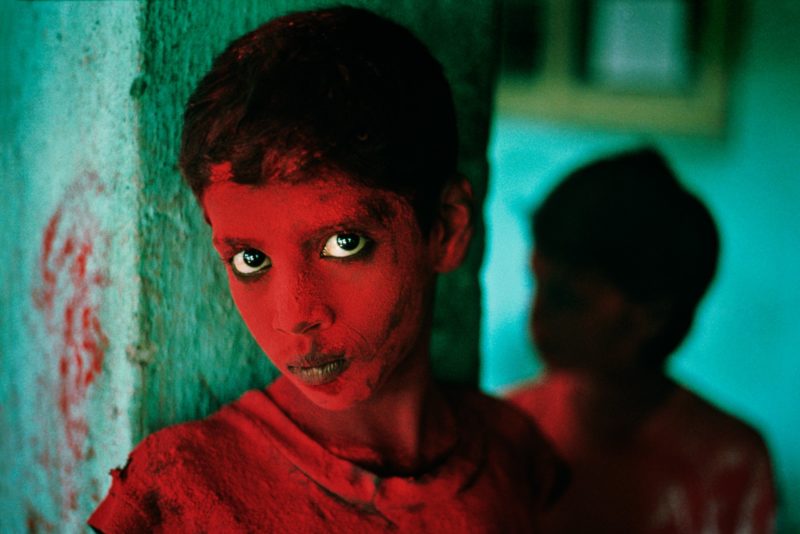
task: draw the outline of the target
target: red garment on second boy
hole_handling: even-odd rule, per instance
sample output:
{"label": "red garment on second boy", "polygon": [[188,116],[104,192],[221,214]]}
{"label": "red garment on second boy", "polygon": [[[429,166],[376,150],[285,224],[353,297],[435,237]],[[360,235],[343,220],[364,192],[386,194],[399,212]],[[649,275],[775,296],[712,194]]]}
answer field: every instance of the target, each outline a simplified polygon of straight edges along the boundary
{"label": "red garment on second boy", "polygon": [[717,534],[771,534],[774,530],[776,499],[769,455],[763,441],[757,432],[744,423],[726,414],[686,389],[678,387],[654,413],[630,434],[617,434],[612,442],[599,443],[583,425],[574,408],[581,391],[578,376],[565,371],[550,371],[537,381],[510,392],[510,400],[531,415],[570,466],[572,476],[569,488],[543,522],[546,532],[569,533]]}

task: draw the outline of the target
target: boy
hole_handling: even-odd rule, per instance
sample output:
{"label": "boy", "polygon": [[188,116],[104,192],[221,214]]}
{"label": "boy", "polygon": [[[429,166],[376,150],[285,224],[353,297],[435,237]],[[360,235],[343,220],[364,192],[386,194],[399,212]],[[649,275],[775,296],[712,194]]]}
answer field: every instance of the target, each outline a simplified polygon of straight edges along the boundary
{"label": "boy", "polygon": [[111,492],[88,522],[102,532],[161,529],[168,531],[371,532],[393,530],[416,532],[530,532],[557,482],[557,461],[532,424],[510,407],[473,392],[436,383],[430,373],[428,349],[436,275],[459,266],[471,237],[471,188],[456,172],[457,141],[452,97],[440,65],[406,29],[361,9],[337,8],[280,17],[232,43],[215,62],[187,104],[180,163],[212,229],[214,246],[226,265],[232,296],[251,333],[283,375],[265,390],[253,391],[202,421],[174,426],[147,437],[133,452],[126,468],[114,472]]}
{"label": "boy", "polygon": [[511,393],[511,400],[532,415],[570,465],[573,477],[569,489],[547,517],[547,532],[707,533],[771,533],[775,501],[768,454],[761,437],[749,426],[724,413],[671,380],[664,372],[665,361],[687,334],[699,302],[714,276],[720,243],[714,221],[704,205],[681,186],[660,154],[648,149],[618,155],[578,169],[557,186],[533,215],[533,268],[537,283],[531,323],[533,338],[547,369],[542,378]]}

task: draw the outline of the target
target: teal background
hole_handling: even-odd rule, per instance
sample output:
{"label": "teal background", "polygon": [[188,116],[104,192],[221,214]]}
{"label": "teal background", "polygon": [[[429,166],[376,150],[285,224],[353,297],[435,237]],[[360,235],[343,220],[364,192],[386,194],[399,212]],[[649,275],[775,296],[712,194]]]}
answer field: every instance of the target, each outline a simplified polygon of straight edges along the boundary
{"label": "teal background", "polygon": [[800,533],[800,253],[800,22],[800,2],[759,0],[746,3],[737,58],[733,64],[728,125],[721,138],[684,137],[608,130],[502,116],[495,117],[490,153],[492,169],[485,213],[487,229],[486,255],[481,279],[484,287],[481,385],[494,393],[537,374],[540,369],[527,332],[528,305],[534,288],[528,270],[531,241],[528,229],[528,215],[565,173],[588,160],[624,148],[652,142],[663,150],[687,185],[707,202],[719,224],[723,239],[721,263],[716,279],[702,306],[689,338],[671,361],[670,374],[723,408],[751,423],[762,432],[771,450],[781,497],[779,523],[781,533]]}

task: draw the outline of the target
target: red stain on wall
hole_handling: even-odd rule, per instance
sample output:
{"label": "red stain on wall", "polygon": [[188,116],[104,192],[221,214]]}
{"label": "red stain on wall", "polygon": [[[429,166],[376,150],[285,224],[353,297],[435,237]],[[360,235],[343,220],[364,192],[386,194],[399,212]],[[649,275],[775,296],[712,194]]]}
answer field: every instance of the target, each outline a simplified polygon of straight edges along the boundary
{"label": "red stain on wall", "polygon": [[58,462],[61,512],[78,509],[79,484],[77,478],[80,463],[86,456],[88,429],[86,406],[88,390],[101,372],[108,339],[100,322],[99,311],[103,287],[107,285],[105,258],[106,237],[101,233],[96,210],[103,188],[96,174],[88,172],[73,183],[50,218],[41,238],[38,272],[40,279],[33,293],[34,306],[42,313],[43,341],[48,362],[40,381],[45,387],[42,392],[47,396],[49,386],[53,396],[46,404],[52,405],[59,413],[60,427],[57,451],[52,441],[43,446],[51,450],[41,453],[51,465]]}
{"label": "red stain on wall", "polygon": [[29,507],[26,514],[26,524],[27,532],[31,534],[46,533],[54,532],[54,525],[45,520],[38,512]]}

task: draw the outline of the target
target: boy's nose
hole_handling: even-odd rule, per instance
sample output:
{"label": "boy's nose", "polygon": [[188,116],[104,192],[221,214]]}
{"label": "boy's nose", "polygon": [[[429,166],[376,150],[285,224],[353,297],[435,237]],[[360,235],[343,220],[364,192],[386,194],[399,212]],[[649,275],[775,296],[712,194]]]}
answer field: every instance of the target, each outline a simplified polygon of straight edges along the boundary
{"label": "boy's nose", "polygon": [[306,306],[295,303],[284,303],[284,305],[278,307],[273,319],[273,328],[278,331],[285,333],[298,335],[310,333],[315,330],[323,330],[329,327],[333,321],[333,314],[329,307],[321,304]]}
{"label": "boy's nose", "polygon": [[281,332],[291,334],[305,334],[315,330],[323,330],[329,327],[334,321],[334,314],[332,309],[325,301],[323,296],[314,287],[300,279],[294,283],[286,284],[275,294],[276,300],[272,323],[274,329]]}

